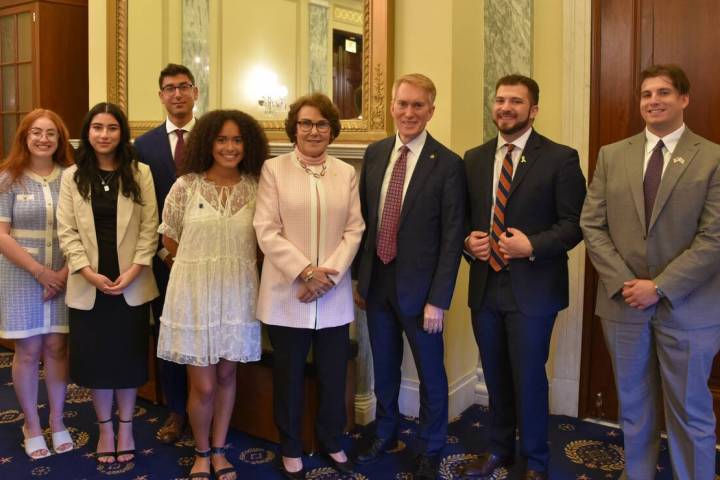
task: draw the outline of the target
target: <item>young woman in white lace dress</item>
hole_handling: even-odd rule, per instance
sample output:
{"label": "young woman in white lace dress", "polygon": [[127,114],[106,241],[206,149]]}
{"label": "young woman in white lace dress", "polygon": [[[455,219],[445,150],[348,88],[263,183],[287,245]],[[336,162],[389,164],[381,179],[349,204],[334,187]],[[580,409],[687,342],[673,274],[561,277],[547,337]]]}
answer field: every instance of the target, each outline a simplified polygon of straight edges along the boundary
{"label": "young woman in white lace dress", "polygon": [[166,198],[160,232],[173,261],[164,305],[158,342],[158,358],[188,365],[190,384],[188,411],[196,446],[196,458],[190,474],[209,474],[192,478],[208,478],[211,467],[219,480],[231,480],[237,477],[223,450],[235,397],[236,362],[259,361],[261,353],[261,327],[255,315],[258,285],[257,248],[253,224],[258,177],[268,151],[267,139],[260,125],[250,116],[236,110],[217,110],[209,113],[199,119],[190,136],[185,158],[186,174],[177,179]]}

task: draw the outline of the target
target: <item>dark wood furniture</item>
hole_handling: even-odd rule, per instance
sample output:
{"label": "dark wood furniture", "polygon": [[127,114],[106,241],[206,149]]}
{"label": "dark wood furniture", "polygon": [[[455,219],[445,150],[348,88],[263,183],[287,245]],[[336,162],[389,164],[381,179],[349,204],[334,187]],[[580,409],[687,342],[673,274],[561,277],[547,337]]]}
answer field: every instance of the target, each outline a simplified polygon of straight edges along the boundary
{"label": "dark wood furniture", "polygon": [[39,0],[33,1],[11,0],[0,0],[0,152],[7,153],[20,119],[33,108],[48,108],[59,114],[68,126],[71,138],[79,138],[82,120],[88,109],[88,35],[87,0]]}
{"label": "dark wood furniture", "polygon": [[[231,422],[231,426],[250,435],[274,442],[280,442],[273,418],[272,351],[265,349],[259,362],[238,364],[237,375],[237,390],[236,401]],[[308,363],[306,367],[304,386],[304,409],[302,433],[303,448],[308,453],[318,452],[319,446],[314,429],[318,403],[315,370],[312,364]],[[347,417],[346,432],[355,426],[354,407],[355,385],[355,359],[358,350],[357,342],[351,341],[351,354],[347,361],[347,377],[345,398]]]}

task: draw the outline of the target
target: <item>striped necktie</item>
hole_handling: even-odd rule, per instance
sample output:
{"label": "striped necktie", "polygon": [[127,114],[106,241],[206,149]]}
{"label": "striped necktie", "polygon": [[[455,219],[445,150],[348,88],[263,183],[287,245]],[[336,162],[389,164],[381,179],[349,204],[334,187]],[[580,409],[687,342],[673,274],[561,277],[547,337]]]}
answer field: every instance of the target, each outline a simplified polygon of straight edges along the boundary
{"label": "striped necktie", "polygon": [[506,207],[512,181],[513,170],[513,166],[511,153],[515,147],[513,144],[506,144],[507,150],[503,160],[502,167],[497,187],[496,195],[490,239],[491,252],[488,261],[492,269],[497,272],[507,266],[507,262],[503,257],[500,251],[499,244],[499,236],[506,230],[505,221],[505,215]]}

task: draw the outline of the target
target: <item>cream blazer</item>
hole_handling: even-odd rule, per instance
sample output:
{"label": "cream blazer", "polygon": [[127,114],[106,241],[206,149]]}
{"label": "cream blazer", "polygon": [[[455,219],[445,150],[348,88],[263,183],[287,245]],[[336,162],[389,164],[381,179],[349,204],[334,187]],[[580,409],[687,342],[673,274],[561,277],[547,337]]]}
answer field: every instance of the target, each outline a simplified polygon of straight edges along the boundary
{"label": "cream blazer", "polygon": [[[327,173],[318,179],[304,171],[295,154],[291,152],[266,161],[263,166],[258,188],[254,224],[260,248],[265,253],[257,309],[257,318],[267,324],[301,328],[319,329],[343,325],[351,322],[354,318],[350,267],[355,256],[365,227],[360,208],[357,174],[354,167],[336,158],[327,156]],[[297,298],[302,281],[296,278],[310,264],[332,268],[340,272],[333,279],[337,285],[322,297],[312,303],[302,303]]]}
{"label": "cream blazer", "polygon": [[[136,174],[136,179],[140,186],[143,204],[139,205],[119,192],[117,211],[117,248],[120,272],[124,272],[134,263],[144,266],[140,274],[123,292],[126,302],[131,306],[141,305],[157,297],[159,293],[151,268],[152,259],[156,252],[158,239],[156,231],[158,226],[157,207],[152,177],[149,166],[138,162],[139,170]],[[58,234],[60,246],[66,257],[69,270],[65,300],[69,307],[87,311],[93,308],[96,296],[96,288],[78,272],[87,265],[97,272],[99,259],[98,248],[91,202],[82,198],[73,177],[78,166],[73,166],[64,171],[62,178],[57,213]]]}

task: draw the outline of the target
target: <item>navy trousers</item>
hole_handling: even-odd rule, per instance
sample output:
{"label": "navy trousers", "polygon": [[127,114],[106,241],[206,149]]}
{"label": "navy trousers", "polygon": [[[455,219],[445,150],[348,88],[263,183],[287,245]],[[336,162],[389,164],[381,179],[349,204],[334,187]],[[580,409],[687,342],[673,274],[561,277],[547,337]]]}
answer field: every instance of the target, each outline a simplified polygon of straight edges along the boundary
{"label": "navy trousers", "polygon": [[[185,364],[179,364],[158,358],[158,375],[163,394],[169,410],[174,413],[185,415],[188,395],[188,389],[187,370]],[[168,274],[167,267],[155,256],[154,263],[154,267],[156,274],[156,278],[161,295],[152,302],[152,308],[154,319],[154,334],[156,339],[158,338],[160,323],[160,317],[162,313],[167,285]]]}
{"label": "navy trousers", "polygon": [[544,316],[528,316],[519,311],[510,280],[510,271],[504,270],[500,272],[489,271],[484,300],[481,308],[472,311],[473,328],[480,353],[490,403],[489,451],[500,456],[515,456],[516,427],[520,433],[520,454],[527,462],[527,468],[542,472],[547,472],[549,462],[548,431],[549,404],[548,397],[548,382],[545,367],[548,358],[550,341],[556,314]]}
{"label": "navy trousers", "polygon": [[373,357],[374,375],[374,390],[377,401],[376,414],[376,433],[379,438],[396,439],[400,418],[398,403],[401,380],[401,367],[403,356],[403,332],[407,337],[417,369],[420,382],[420,404],[418,436],[420,453],[432,455],[438,454],[445,444],[448,420],[448,385],[444,364],[444,349],[442,333],[428,334],[423,329],[423,315],[411,316],[404,315],[399,309],[395,285],[395,262],[385,265],[376,259],[367,300],[367,315],[369,335]]}

